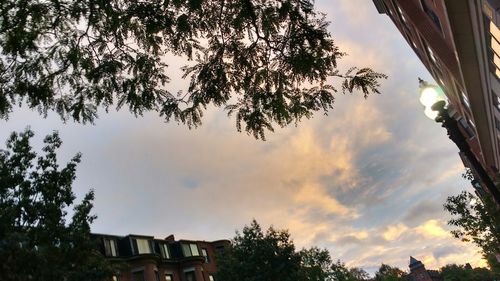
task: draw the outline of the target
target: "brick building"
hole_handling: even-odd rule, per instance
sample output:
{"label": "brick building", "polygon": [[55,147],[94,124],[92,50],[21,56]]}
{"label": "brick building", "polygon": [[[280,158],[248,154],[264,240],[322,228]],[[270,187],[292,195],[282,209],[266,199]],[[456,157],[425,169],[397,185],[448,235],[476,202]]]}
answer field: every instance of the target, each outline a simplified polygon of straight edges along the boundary
{"label": "brick building", "polygon": [[[500,180],[499,172],[500,166],[500,9],[500,0],[372,0],[380,13],[388,15],[413,50],[448,97],[451,117],[458,121],[459,127],[476,158],[492,180]],[[485,181],[473,181],[473,185],[480,196],[485,192]],[[462,162],[477,175],[477,171],[465,155],[461,153]],[[495,189],[498,190],[498,183]]]}
{"label": "brick building", "polygon": [[438,271],[432,270],[427,270],[422,262],[410,256],[410,262],[409,266],[410,270],[409,279],[411,281],[441,281],[443,280],[441,276]]}
{"label": "brick building", "polygon": [[182,240],[175,241],[173,234],[164,239],[156,239],[152,236],[134,235],[120,236],[101,234],[93,234],[94,238],[98,241],[102,254],[110,261],[118,265],[122,269],[113,277],[113,281],[213,281],[216,270],[216,260],[218,255],[223,253],[230,243],[228,240],[221,240],[210,242],[204,241]]}

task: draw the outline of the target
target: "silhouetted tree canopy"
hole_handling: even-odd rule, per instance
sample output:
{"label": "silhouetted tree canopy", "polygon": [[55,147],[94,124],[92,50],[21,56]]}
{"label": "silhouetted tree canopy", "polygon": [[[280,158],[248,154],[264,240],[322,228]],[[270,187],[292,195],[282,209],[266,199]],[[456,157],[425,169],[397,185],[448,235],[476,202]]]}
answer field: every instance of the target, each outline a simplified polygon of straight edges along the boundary
{"label": "silhouetted tree canopy", "polygon": [[[466,242],[471,242],[475,244],[480,248],[485,259],[487,260],[490,267],[495,273],[500,275],[500,264],[495,256],[500,253],[500,208],[496,206],[491,197],[486,194],[481,199],[475,195],[466,191],[462,191],[459,195],[448,197],[444,207],[453,217],[448,222],[448,224],[457,227],[451,231],[454,237]],[[466,173],[463,177],[467,177]]]}
{"label": "silhouetted tree canopy", "polygon": [[329,252],[325,249],[320,249],[316,247],[313,247],[309,249],[302,249],[299,253],[301,260],[301,272],[300,276],[298,280],[319,281],[328,280],[332,280],[332,273],[331,269],[332,265],[332,261]]}
{"label": "silhouetted tree canopy", "polygon": [[299,280],[301,272],[301,258],[298,252],[295,251],[295,247],[287,231],[276,230],[271,227],[265,233],[261,228],[259,224],[254,219],[250,226],[245,226],[240,234],[238,231],[233,239],[231,248],[222,256],[218,259],[218,271],[215,278],[220,281],[231,281],[235,280],[246,281],[272,281],[276,280],[289,281]]}
{"label": "silhouetted tree canopy", "polygon": [[337,262],[331,265],[331,271],[332,281],[357,281],[370,280],[369,275],[367,272],[360,268],[355,267],[351,268],[348,268],[344,263],[339,260]]}
{"label": "silhouetted tree canopy", "polygon": [[222,281],[277,281],[356,281],[367,280],[368,275],[364,270],[356,268],[349,269],[339,261],[333,264],[329,252],[325,249],[314,247],[297,251],[287,230],[276,230],[271,226],[265,233],[254,219],[250,226],[245,226],[240,234],[238,231],[232,241],[232,247],[223,255],[218,257],[218,271],[215,280]]}
{"label": "silhouetted tree canopy", "polygon": [[[80,160],[79,153],[63,167],[59,166],[56,153],[62,142],[56,132],[44,138],[45,146],[41,155],[37,155],[30,145],[30,140],[34,135],[32,131],[27,130],[21,134],[13,133],[8,140],[6,149],[0,151],[0,280],[7,281],[38,280],[42,281],[65,280],[71,281],[82,280],[102,281],[113,272],[100,253],[96,251],[90,235],[90,225],[95,218],[91,213],[94,195],[92,191],[88,193],[80,204],[74,204],[75,196],[72,190],[72,184],[75,179],[76,167]],[[67,221],[67,209],[73,207],[73,214],[70,221]]]}
{"label": "silhouetted tree canopy", "polygon": [[464,266],[464,265],[449,264],[441,268],[440,271],[443,281],[489,281],[498,280],[498,274],[495,278],[495,274],[489,270],[485,268],[473,268],[469,265]]}
{"label": "silhouetted tree canopy", "polygon": [[[372,93],[378,93],[379,80],[387,77],[368,68],[352,68],[344,74],[337,71],[337,60],[344,55],[334,43],[323,15],[315,11],[312,0],[151,0],[147,1],[95,0],[3,0],[0,5],[0,117],[7,118],[15,105],[25,104],[45,115],[49,111],[55,111],[65,120],[71,119],[81,122],[92,122],[97,116],[97,108],[126,107],[136,116],[148,111],[156,111],[168,121],[173,120],[193,128],[201,124],[204,110],[211,104],[222,108],[235,115],[237,130],[244,130],[258,138],[263,138],[266,130],[273,131],[274,125],[283,126],[312,116],[313,112],[320,110],[326,112],[332,107],[336,90],[328,79],[333,76],[341,79],[339,88],[344,92],[361,91],[365,97]],[[166,71],[172,54],[186,57],[192,63],[182,69],[184,77],[191,80],[185,92],[171,93],[167,85],[170,81]]]}
{"label": "silhouetted tree canopy", "polygon": [[374,280],[377,281],[406,281],[407,279],[407,273],[400,269],[386,264],[382,264],[379,269],[375,274],[375,276]]}

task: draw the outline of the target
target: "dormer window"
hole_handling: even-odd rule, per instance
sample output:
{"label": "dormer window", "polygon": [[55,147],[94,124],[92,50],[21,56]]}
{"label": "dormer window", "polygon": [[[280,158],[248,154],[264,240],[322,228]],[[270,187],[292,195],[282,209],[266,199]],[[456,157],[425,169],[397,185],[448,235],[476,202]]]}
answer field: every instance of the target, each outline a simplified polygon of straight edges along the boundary
{"label": "dormer window", "polygon": [[150,240],[137,238],[138,239],[135,239],[137,246],[137,253],[140,254],[148,254],[152,253],[149,241]]}
{"label": "dormer window", "polygon": [[164,243],[160,244],[159,245],[162,258],[166,259],[170,259],[170,255],[168,247],[168,244],[162,244]]}
{"label": "dormer window", "polygon": [[200,256],[198,248],[196,244],[192,243],[183,243],[182,246],[182,250],[185,257],[196,256]]}
{"label": "dormer window", "polygon": [[209,259],[208,253],[206,248],[203,248],[201,249],[203,257],[205,258],[205,262],[208,263],[209,263],[210,260]]}
{"label": "dormer window", "polygon": [[104,241],[105,255],[108,256],[114,257],[118,255],[117,252],[116,240],[115,239],[105,238],[103,239]]}

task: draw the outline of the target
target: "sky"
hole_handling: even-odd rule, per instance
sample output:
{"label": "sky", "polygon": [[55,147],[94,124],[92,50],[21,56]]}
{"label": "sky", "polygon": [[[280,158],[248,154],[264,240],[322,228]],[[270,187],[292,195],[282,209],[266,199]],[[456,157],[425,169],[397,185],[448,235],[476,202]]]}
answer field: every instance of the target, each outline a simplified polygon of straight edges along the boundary
{"label": "sky", "polygon": [[[40,148],[44,136],[56,129],[65,142],[58,154],[62,163],[78,152],[83,153],[83,162],[79,165],[74,190],[80,199],[90,188],[95,190],[94,212],[98,217],[92,227],[92,232],[125,235],[129,233],[151,235],[162,238],[174,233],[176,238],[207,240],[230,239],[254,218],[265,228],[271,225],[289,230],[297,248],[316,246],[328,249],[334,260],[340,259],[349,266],[357,266],[373,273],[382,262],[408,270],[409,255],[421,260],[431,270],[450,263],[485,265],[477,248],[453,238],[449,232],[448,217],[442,206],[447,197],[472,188],[460,175],[464,171],[457,149],[440,126],[426,117],[418,100],[417,76],[432,82],[432,78],[387,16],[378,14],[370,0],[316,0],[316,7],[326,15],[331,24],[329,28],[341,50],[350,54],[339,61],[340,68],[346,69],[351,66],[368,66],[389,76],[383,83],[380,94],[364,99],[362,94],[337,95],[333,110],[326,116],[320,113],[296,126],[292,126],[267,134],[267,141],[256,140],[251,136],[236,131],[234,118],[228,118],[225,112],[214,108],[208,109],[201,127],[191,130],[175,123],[167,123],[153,112],[138,118],[126,111],[101,112],[95,125],[84,125],[71,122],[63,123],[53,112],[45,119],[26,109],[16,109],[7,121],[0,119],[0,140],[5,140],[11,131],[20,131],[29,126],[36,132],[35,147]],[[171,86],[173,90],[186,88],[187,82],[173,76]],[[177,58],[169,58],[170,67],[174,69],[183,63]]]}

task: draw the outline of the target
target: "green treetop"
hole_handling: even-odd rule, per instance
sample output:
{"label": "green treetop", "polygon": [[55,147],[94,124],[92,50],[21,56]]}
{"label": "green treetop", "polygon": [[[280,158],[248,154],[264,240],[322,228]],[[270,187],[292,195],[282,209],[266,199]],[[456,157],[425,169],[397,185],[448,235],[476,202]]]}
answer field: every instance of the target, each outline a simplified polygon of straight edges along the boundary
{"label": "green treetop", "polygon": [[[208,105],[220,107],[235,115],[237,130],[244,130],[258,138],[263,138],[266,130],[272,131],[275,125],[284,126],[312,116],[313,112],[320,110],[326,112],[332,107],[336,90],[328,79],[333,76],[340,79],[340,89],[344,92],[361,91],[365,97],[371,93],[378,93],[379,79],[387,77],[368,68],[352,68],[344,74],[337,71],[337,60],[344,55],[334,43],[324,16],[315,11],[312,0],[160,0],[138,1],[104,0],[3,0],[0,5],[0,117],[7,118],[15,105],[23,103],[43,114],[55,110],[64,120],[71,119],[82,122],[92,122],[97,116],[97,108],[126,107],[137,116],[148,111],[156,111],[167,120],[173,120],[193,128],[201,124],[203,113]],[[166,84],[170,82],[166,72],[171,55],[183,56],[191,63],[180,70],[191,83],[185,92],[171,93]]]}
{"label": "green treetop", "polygon": [[386,264],[382,264],[379,269],[375,274],[375,276],[374,280],[377,281],[406,281],[407,279],[407,273],[400,269],[396,267],[393,267]]}
{"label": "green treetop", "polygon": [[277,281],[355,281],[368,280],[368,275],[364,270],[356,268],[349,269],[341,262],[333,263],[327,250],[314,247],[297,251],[289,233],[285,230],[276,230],[271,226],[265,233],[254,219],[250,226],[245,226],[242,231],[237,233],[232,242],[231,248],[218,258],[218,271],[215,280],[222,281]]}
{"label": "green treetop", "polygon": [[[110,275],[112,271],[100,253],[95,250],[95,246],[90,236],[90,225],[96,217],[91,212],[94,195],[92,191],[87,193],[80,204],[74,204],[75,196],[71,188],[76,175],[76,167],[80,160],[79,153],[63,167],[59,166],[56,153],[62,142],[56,132],[44,138],[45,146],[41,155],[37,155],[30,145],[30,140],[34,135],[32,131],[27,130],[21,134],[13,133],[8,140],[6,149],[0,151],[0,281],[11,281],[38,280],[42,281],[65,280],[69,281],[84,280],[102,281],[106,277]],[[67,221],[67,210],[71,206],[74,210],[70,221]]]}

